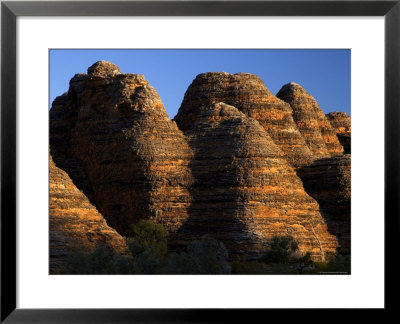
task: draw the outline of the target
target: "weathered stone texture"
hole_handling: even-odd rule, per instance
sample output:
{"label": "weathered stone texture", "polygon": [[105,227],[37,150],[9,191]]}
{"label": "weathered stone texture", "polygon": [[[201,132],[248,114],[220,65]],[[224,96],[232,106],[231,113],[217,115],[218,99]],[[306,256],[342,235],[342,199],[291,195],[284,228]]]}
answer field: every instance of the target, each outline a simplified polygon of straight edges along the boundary
{"label": "weathered stone texture", "polygon": [[[310,174],[325,179],[337,177],[345,181],[346,160],[319,164],[316,162],[306,169],[316,157],[340,154],[342,149],[332,128],[312,97],[303,96],[295,108],[271,94],[259,77],[249,74],[207,73],[198,75],[187,91],[174,122],[169,118],[159,96],[142,75],[121,73],[120,69],[112,63],[100,61],[90,67],[87,74],[77,74],[71,79],[69,91],[54,100],[50,114],[50,148],[54,161],[50,169],[50,196],[56,197],[50,207],[74,216],[71,225],[90,220],[103,221],[123,235],[131,235],[131,225],[143,217],[164,224],[170,233],[171,247],[180,247],[205,234],[210,234],[226,244],[231,256],[239,255],[257,258],[272,236],[290,235],[297,239],[301,252],[310,252],[315,260],[323,260],[336,253],[338,242],[333,233],[339,237],[343,249],[347,241],[346,214],[343,221],[329,214],[338,201],[336,208],[346,210],[345,188],[338,194],[330,187],[321,186],[321,193],[314,194],[313,188],[318,188],[311,182],[306,192],[294,168],[307,180]],[[51,253],[58,256],[69,243],[61,230],[54,230],[51,236]],[[73,200],[77,216],[67,207],[59,207],[63,200],[73,196],[80,197]],[[68,227],[69,217],[57,218],[57,227]],[[313,196],[323,207],[324,216],[329,222],[329,230]],[[304,135],[311,124],[317,128],[317,134]],[[101,240],[102,233],[98,239],[89,238],[88,249]],[[339,171],[328,168],[327,175],[322,172],[333,163]],[[312,144],[315,136],[318,140],[318,151]],[[62,195],[68,181],[69,191]],[[77,244],[86,244],[81,237]],[[339,224],[336,231],[332,224]],[[312,124],[305,123],[308,117]]]}
{"label": "weathered stone texture", "polygon": [[[62,167],[69,172],[76,174],[72,169],[73,165],[79,165],[82,173],[86,173],[89,185],[82,184],[82,190],[92,193],[92,201],[107,220],[110,225],[124,235],[130,234],[131,229],[130,225],[142,218],[149,218],[162,223],[171,231],[177,230],[187,217],[187,209],[191,202],[191,197],[188,191],[192,178],[188,166],[192,153],[182,133],[168,116],[156,91],[148,83],[142,75],[130,74],[121,74],[113,64],[101,60],[88,69],[89,74],[79,74],[71,79],[68,93],[56,99],[50,112],[50,142],[52,152],[56,160],[63,160]],[[68,164],[70,160],[78,161],[72,165]]]}
{"label": "weathered stone texture", "polygon": [[[320,260],[335,253],[337,244],[336,238],[328,233],[327,228],[319,212],[319,206],[303,189],[302,183],[291,166],[286,161],[284,155],[259,122],[247,116],[234,107],[222,103],[196,108],[197,114],[195,119],[186,118],[185,113],[181,111],[179,116],[186,121],[185,133],[195,154],[190,166],[195,180],[192,190],[193,202],[189,210],[190,217],[178,232],[177,240],[190,241],[206,233],[225,243],[231,255],[246,255],[251,258],[259,256],[259,252],[265,249],[265,243],[274,236],[291,235],[297,240],[302,252],[311,252],[314,259]],[[188,124],[191,119],[192,125]]]}
{"label": "weathered stone texture", "polygon": [[49,167],[49,206],[50,266],[50,273],[57,273],[63,266],[67,265],[69,256],[76,251],[91,252],[100,244],[105,244],[111,253],[127,254],[126,240],[113,229],[108,226],[104,218],[90,202],[87,198],[75,185],[67,173],[57,167],[50,156]]}
{"label": "weathered stone texture", "polygon": [[313,159],[312,155],[297,127],[293,119],[291,106],[274,96],[266,87],[263,81],[256,75],[245,73],[231,74],[223,72],[211,72],[198,75],[186,91],[182,104],[175,119],[180,129],[184,130],[191,126],[196,119],[200,108],[207,105],[222,102],[234,106],[248,116],[256,120],[263,126],[274,142],[284,153],[288,161],[294,166],[299,166],[309,164]]}
{"label": "weathered stone texture", "polygon": [[299,129],[315,158],[323,158],[338,155],[343,153],[343,148],[338,139],[334,130],[323,112],[314,98],[301,86],[293,82],[291,82],[283,86],[278,93],[277,97],[290,104],[293,110],[293,117]]}
{"label": "weathered stone texture", "polygon": [[344,148],[344,154],[351,154],[351,117],[344,112],[332,112],[326,115],[333,128],[336,132],[338,138],[340,142]]}
{"label": "weathered stone texture", "polygon": [[340,245],[340,252],[345,253],[350,253],[350,238],[351,204],[351,157],[349,153],[344,155],[317,160],[311,165],[297,170],[298,174],[302,180],[306,191],[319,203],[321,212],[324,217],[330,232],[338,237]]}

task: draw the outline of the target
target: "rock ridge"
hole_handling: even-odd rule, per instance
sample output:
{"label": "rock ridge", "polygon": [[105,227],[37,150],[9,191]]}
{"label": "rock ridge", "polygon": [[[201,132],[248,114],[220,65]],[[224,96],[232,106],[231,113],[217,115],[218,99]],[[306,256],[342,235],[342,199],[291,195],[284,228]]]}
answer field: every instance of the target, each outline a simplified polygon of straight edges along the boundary
{"label": "rock ridge", "polygon": [[299,166],[306,165],[312,162],[313,158],[312,154],[305,142],[294,121],[292,115],[292,108],[288,104],[274,96],[267,88],[264,83],[258,76],[248,73],[243,73],[231,74],[224,72],[210,72],[197,75],[187,90],[180,108],[174,119],[177,123],[180,129],[184,131],[191,127],[198,114],[198,110],[203,106],[222,102],[235,107],[250,117],[256,119],[266,130],[274,142],[284,153],[290,163],[294,166]]}
{"label": "rock ridge", "polygon": [[[170,120],[155,89],[149,85],[142,75],[113,73],[120,70],[105,62],[94,63],[93,73],[85,75],[80,74],[71,79],[69,92],[56,99],[50,112],[50,144],[52,153],[57,160],[76,160],[88,179],[92,200],[111,226],[124,235],[130,234],[132,224],[143,218],[154,219],[161,222],[171,231],[179,227],[187,216],[187,205],[192,201],[187,189],[192,180],[188,166],[192,153],[183,135],[174,122]],[[72,167],[65,162],[62,166],[68,171]]]}
{"label": "rock ridge", "polygon": [[[342,154],[343,149],[336,135],[345,117],[325,116],[314,99],[299,85],[292,83],[283,87],[277,96],[273,95],[258,76],[248,73],[207,72],[198,75],[187,90],[175,120],[169,118],[159,95],[142,74],[123,74],[117,65],[105,61],[99,61],[89,67],[87,73],[78,73],[71,79],[68,91],[54,100],[50,113],[50,186],[62,197],[63,182],[74,190],[66,191],[66,196],[82,195],[91,217],[113,231],[109,246],[116,246],[120,236],[131,235],[131,225],[142,219],[150,219],[165,226],[170,234],[169,243],[173,249],[178,249],[204,234],[209,234],[226,245],[231,255],[255,259],[259,258],[273,236],[291,235],[296,239],[302,253],[310,252],[314,260],[323,261],[335,256],[340,243],[341,251],[349,251],[350,233],[349,189],[350,185],[350,157]],[[57,252],[64,239],[56,243],[50,243]],[[81,238],[76,244],[93,246]],[[323,184],[315,184],[315,179],[323,179]],[[313,124],[317,132],[309,130]]]}
{"label": "rock ridge", "polygon": [[290,104],[293,110],[293,117],[299,130],[303,136],[309,148],[316,159],[339,155],[343,153],[343,148],[338,139],[334,130],[323,112],[316,101],[303,87],[296,83],[292,82],[282,87],[277,94],[277,97]]}
{"label": "rock ridge", "polygon": [[189,210],[189,217],[178,232],[177,240],[195,240],[197,235],[210,234],[220,241],[224,242],[232,256],[239,255],[257,259],[265,249],[269,238],[276,236],[292,235],[298,242],[302,253],[310,252],[315,260],[322,260],[335,254],[337,243],[335,237],[327,232],[327,228],[319,212],[319,206],[304,190],[302,183],[291,166],[287,163],[284,155],[259,122],[249,117],[234,107],[222,102],[200,107],[194,124],[184,132],[195,155],[190,165],[195,182],[191,190],[193,202]]}
{"label": "rock ridge", "polygon": [[332,112],[326,115],[333,128],[336,132],[338,138],[344,149],[345,154],[351,154],[351,118],[344,112]]}

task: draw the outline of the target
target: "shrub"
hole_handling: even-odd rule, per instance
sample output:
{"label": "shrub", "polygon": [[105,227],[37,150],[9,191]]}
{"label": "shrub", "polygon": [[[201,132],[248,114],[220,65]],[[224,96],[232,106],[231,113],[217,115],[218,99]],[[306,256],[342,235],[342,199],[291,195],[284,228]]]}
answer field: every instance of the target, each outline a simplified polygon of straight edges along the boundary
{"label": "shrub", "polygon": [[67,265],[62,271],[62,273],[67,274],[108,274],[115,273],[115,266],[114,261],[107,248],[104,244],[100,244],[92,253],[87,253],[79,251],[70,255],[67,261]]}
{"label": "shrub", "polygon": [[224,244],[215,240],[215,239],[208,235],[203,235],[200,240],[192,241],[187,247],[185,252],[171,254],[164,269],[164,273],[177,274],[227,274],[231,272],[231,267],[228,261],[228,253]]}
{"label": "shrub", "polygon": [[270,240],[269,245],[269,250],[266,251],[263,259],[266,263],[289,264],[292,254],[298,250],[298,244],[292,236],[287,235],[285,236],[275,236]]}
{"label": "shrub", "polygon": [[268,271],[267,267],[262,263],[255,261],[245,261],[241,260],[239,257],[234,261],[232,263],[232,274],[266,274]]}
{"label": "shrub", "polygon": [[127,239],[128,247],[132,254],[133,258],[133,266],[131,270],[132,273],[153,274],[158,273],[164,262],[168,252],[167,245],[167,241],[168,231],[160,224],[156,224],[149,220],[142,220],[132,226],[134,236]]}
{"label": "shrub", "polygon": [[132,228],[134,235],[132,238],[128,238],[127,243],[130,250],[133,256],[143,253],[148,249],[151,248],[154,254],[161,258],[167,254],[167,239],[168,233],[166,229],[160,224],[156,224],[149,220],[142,220],[132,226]]}

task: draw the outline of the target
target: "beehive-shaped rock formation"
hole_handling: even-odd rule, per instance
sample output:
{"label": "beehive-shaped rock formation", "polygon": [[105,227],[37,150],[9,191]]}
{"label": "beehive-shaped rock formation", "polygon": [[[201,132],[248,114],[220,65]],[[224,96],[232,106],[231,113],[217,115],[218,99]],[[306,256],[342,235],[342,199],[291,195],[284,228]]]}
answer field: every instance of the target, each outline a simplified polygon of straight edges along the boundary
{"label": "beehive-shaped rock formation", "polygon": [[139,218],[148,218],[164,224],[172,232],[182,225],[187,217],[187,209],[191,202],[191,197],[188,191],[192,177],[188,166],[192,153],[182,133],[174,122],[170,120],[156,91],[145,79],[142,75],[130,74],[121,74],[119,68],[112,63],[101,61],[96,63],[88,69],[88,74],[79,74],[71,79],[68,93],[56,99],[50,112],[50,138],[51,150],[56,162],[60,161],[60,167],[72,175],[86,174],[88,181],[84,183],[77,179],[77,184],[88,196],[110,225],[124,235],[130,234],[130,225],[137,222]]}
{"label": "beehive-shaped rock formation", "polygon": [[345,253],[350,253],[350,239],[351,193],[351,157],[349,153],[344,155],[317,160],[311,165],[300,169],[297,171],[304,184],[306,191],[319,203],[321,212],[324,217],[330,232],[336,236],[340,244],[340,252]]}
{"label": "beehive-shaped rock formation", "polygon": [[338,138],[344,149],[345,154],[351,154],[351,117],[344,112],[332,112],[326,115],[333,128],[336,132]]}
{"label": "beehive-shaped rock formation", "polygon": [[255,258],[268,240],[274,236],[291,235],[297,240],[302,252],[311,252],[314,259],[321,260],[326,256],[335,254],[337,243],[336,238],[328,233],[327,228],[319,212],[319,206],[304,190],[301,182],[294,170],[287,162],[284,155],[259,122],[247,116],[234,107],[223,103],[218,103],[196,108],[196,118],[191,117],[191,111],[184,108],[179,112],[180,120],[185,121],[185,133],[195,154],[190,165],[195,181],[191,190],[193,202],[189,210],[189,218],[179,231],[176,240],[189,241],[207,233],[226,244],[231,255],[240,254]]}
{"label": "beehive-shaped rock formation", "polygon": [[314,98],[301,86],[292,82],[283,86],[278,93],[277,97],[290,104],[293,110],[293,117],[299,129],[315,158],[323,158],[338,155],[343,153],[343,148],[338,139],[334,130],[323,112]]}
{"label": "beehive-shaped rock formation", "polygon": [[[307,193],[294,169],[306,180],[314,169],[303,167],[311,164],[319,154],[313,154],[293,118],[297,114],[289,104],[272,95],[258,77],[250,74],[207,73],[198,75],[187,91],[174,122],[169,118],[159,96],[142,75],[121,73],[120,69],[110,62],[100,61],[90,67],[87,74],[77,74],[71,80],[68,92],[54,100],[50,114],[50,149],[54,162],[50,162],[50,181],[51,211],[58,210],[51,226],[51,251],[54,262],[61,258],[64,244],[70,245],[61,233],[71,224],[73,228],[66,237],[77,237],[76,244],[87,244],[89,250],[99,242],[106,242],[113,251],[127,250],[124,241],[111,227],[123,235],[132,235],[130,225],[143,218],[164,224],[170,234],[169,241],[171,247],[180,247],[207,233],[226,244],[232,259],[236,256],[259,258],[273,236],[291,235],[297,240],[301,253],[310,252],[314,260],[324,260],[337,252],[338,240],[332,233],[340,237],[342,248],[346,243],[343,227],[348,223],[335,216],[326,215],[333,207],[328,204],[340,198],[333,190],[320,188],[325,194],[313,198]],[[335,155],[336,135],[325,116],[317,121],[325,155]],[[323,216],[315,199],[324,204]],[[313,195],[313,184],[306,188]],[[73,214],[69,205],[80,215]],[[80,232],[76,226],[83,222]],[[330,133],[326,128],[325,121],[330,128]],[[334,224],[342,227],[334,230]],[[313,120],[320,116],[313,114]]]}
{"label": "beehive-shaped rock formation", "polygon": [[207,105],[222,102],[234,106],[248,116],[256,120],[263,126],[274,142],[284,153],[288,161],[294,166],[308,165],[312,160],[312,155],[297,127],[292,116],[292,109],[288,104],[274,96],[266,87],[263,81],[256,75],[245,73],[231,74],[223,72],[211,72],[198,75],[186,91],[184,98],[178,113],[175,119],[180,129],[184,130],[191,126],[197,117],[200,108]]}
{"label": "beehive-shaped rock formation", "polygon": [[67,173],[57,167],[50,156],[49,167],[49,211],[50,263],[50,273],[56,273],[68,263],[68,259],[71,254],[78,251],[91,252],[100,244],[105,244],[111,253],[127,254],[126,240],[113,229],[108,226],[104,218],[90,202],[84,194],[76,187]]}

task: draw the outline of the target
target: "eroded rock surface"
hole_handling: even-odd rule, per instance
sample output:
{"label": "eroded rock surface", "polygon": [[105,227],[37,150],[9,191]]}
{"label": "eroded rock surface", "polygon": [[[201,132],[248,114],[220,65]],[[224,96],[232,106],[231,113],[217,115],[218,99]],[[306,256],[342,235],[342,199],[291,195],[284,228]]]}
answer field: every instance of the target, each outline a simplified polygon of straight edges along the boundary
{"label": "eroded rock surface", "polygon": [[75,185],[67,173],[57,167],[50,156],[49,167],[49,203],[50,269],[50,273],[56,273],[67,265],[69,256],[76,251],[91,252],[100,244],[105,244],[111,253],[118,253],[123,255],[128,252],[125,239],[121,236],[113,229],[108,226],[104,218],[90,202],[87,198]]}
{"label": "eroded rock surface", "polygon": [[340,251],[343,253],[350,253],[351,194],[351,157],[349,153],[344,155],[317,160],[311,165],[298,170],[297,172],[304,184],[306,191],[319,203],[321,212],[324,217],[330,232],[338,238],[340,245]]}
{"label": "eroded rock surface", "polygon": [[314,259],[323,260],[326,256],[335,254],[337,243],[336,238],[328,232],[323,219],[319,213],[319,206],[304,190],[301,182],[294,170],[287,162],[284,155],[259,122],[247,116],[234,107],[223,103],[218,103],[198,108],[196,118],[186,117],[184,112],[180,111],[180,117],[186,121],[185,133],[195,154],[190,166],[195,180],[192,190],[193,202],[189,210],[190,217],[179,231],[178,239],[191,241],[206,233],[225,243],[231,255],[245,255],[255,259],[265,247],[265,243],[273,236],[291,235],[297,240],[302,252],[311,252]]}
{"label": "eroded rock surface", "polygon": [[297,127],[293,119],[291,106],[286,103],[275,96],[267,89],[263,81],[256,75],[245,73],[231,74],[223,72],[211,72],[198,75],[186,91],[184,98],[178,113],[175,119],[180,129],[185,130],[193,124],[197,117],[201,107],[216,103],[222,102],[234,106],[248,116],[256,120],[263,126],[274,142],[284,153],[288,161],[295,167],[309,164],[313,159],[312,155]]}
{"label": "eroded rock surface", "polygon": [[72,175],[86,174],[88,181],[77,180],[78,185],[89,197],[111,226],[126,236],[131,233],[131,225],[141,218],[148,218],[163,223],[171,232],[180,227],[187,217],[187,209],[191,202],[191,197],[188,190],[192,180],[191,173],[188,167],[192,153],[182,133],[168,116],[159,96],[142,75],[132,74],[121,74],[118,67],[109,62],[99,61],[88,69],[88,74],[79,74],[71,79],[68,93],[56,99],[50,112],[50,141],[52,153],[59,166]]}
{"label": "eroded rock surface", "polygon": [[293,117],[308,146],[315,158],[322,158],[343,154],[343,148],[338,139],[334,130],[323,112],[314,98],[301,86],[293,82],[291,82],[283,86],[278,93],[277,97],[290,104],[293,110]]}
{"label": "eroded rock surface", "polygon": [[344,112],[332,112],[326,115],[333,128],[336,132],[338,138],[344,149],[345,154],[351,154],[351,117]]}
{"label": "eroded rock surface", "polygon": [[[143,218],[164,224],[170,234],[171,247],[180,247],[205,234],[209,234],[226,244],[232,258],[236,255],[258,258],[272,236],[291,235],[296,239],[302,252],[310,252],[314,260],[323,260],[335,254],[338,246],[337,235],[343,248],[347,242],[344,234],[347,219],[341,223],[332,216],[321,215],[317,201],[324,205],[324,214],[331,210],[329,202],[339,199],[336,192],[328,188],[321,196],[313,195],[313,184],[305,191],[302,182],[294,170],[298,169],[306,180],[314,169],[304,168],[319,156],[340,154],[341,147],[334,132],[327,119],[320,119],[320,112],[309,115],[319,130],[321,152],[311,149],[310,140],[304,138],[295,121],[296,109],[271,94],[259,77],[249,74],[207,73],[198,75],[187,91],[174,122],[169,118],[159,96],[142,75],[121,73],[120,69],[110,62],[100,61],[90,67],[87,74],[77,74],[71,80],[68,92],[54,100],[50,114],[50,148],[55,164],[51,166],[50,183],[59,200],[63,199],[65,175],[81,196],[83,213],[87,219],[104,216],[103,221],[123,235],[131,235],[131,225]],[[66,241],[54,231],[51,247],[55,256]],[[340,229],[332,230],[332,224],[340,224]],[[73,194],[66,192],[65,199]],[[329,231],[324,218],[329,221]],[[327,167],[324,161],[321,170]]]}

